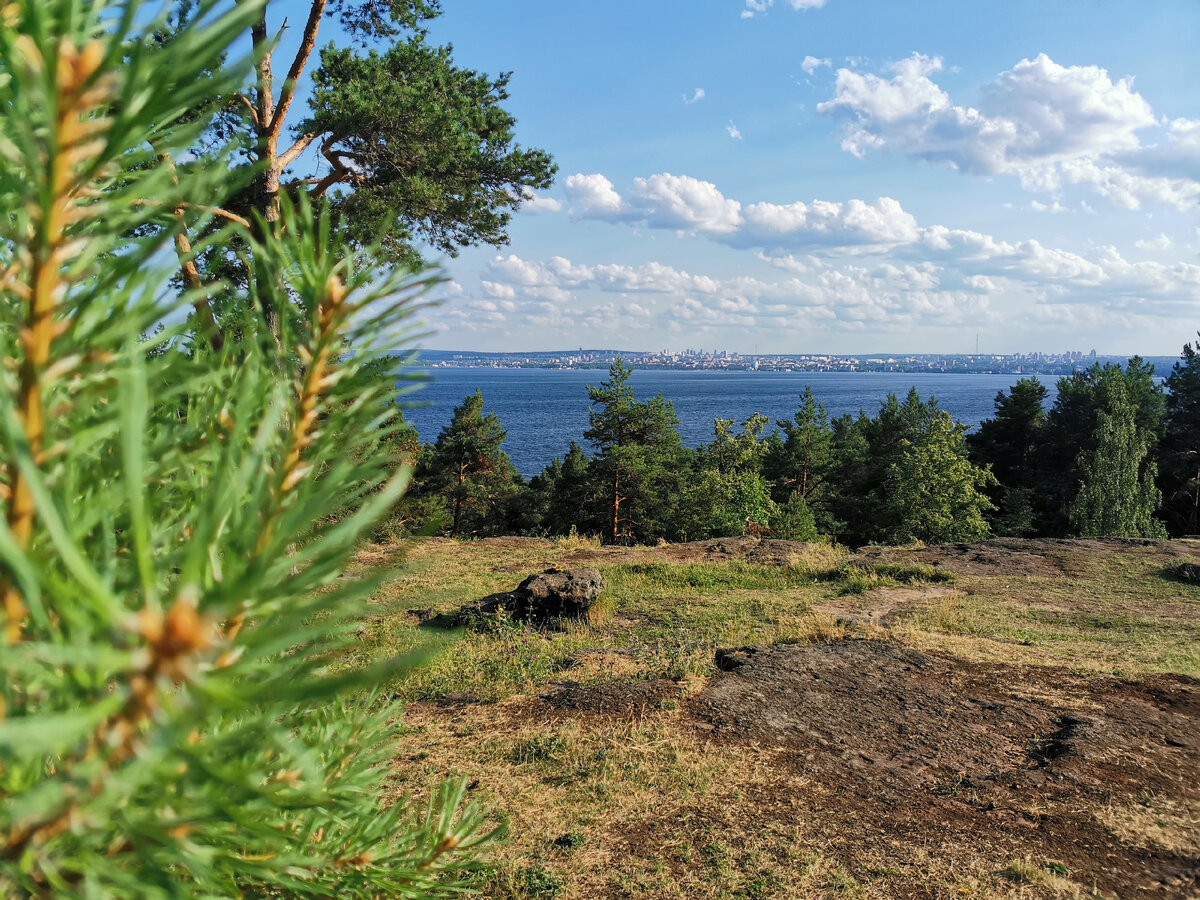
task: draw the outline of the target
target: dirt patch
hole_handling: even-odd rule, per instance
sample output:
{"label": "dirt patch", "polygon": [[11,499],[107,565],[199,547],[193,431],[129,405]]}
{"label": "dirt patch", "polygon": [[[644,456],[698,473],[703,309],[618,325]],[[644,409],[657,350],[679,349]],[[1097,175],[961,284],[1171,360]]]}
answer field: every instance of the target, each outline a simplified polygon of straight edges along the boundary
{"label": "dirt patch", "polygon": [[678,683],[670,680],[658,679],[645,681],[596,684],[585,685],[572,682],[560,682],[552,685],[552,690],[540,695],[540,699],[555,709],[591,713],[642,716],[677,701],[684,688]]}
{"label": "dirt patch", "polygon": [[688,705],[699,729],[718,740],[749,741],[781,748],[780,764],[836,790],[812,797],[817,812],[838,816],[845,850],[885,829],[904,835],[909,843],[936,839],[951,828],[994,852],[998,861],[1032,855],[1060,861],[1083,882],[1123,896],[1191,897],[1200,877],[1200,835],[1194,831],[1148,847],[1105,825],[1097,812],[1153,794],[1195,810],[1200,799],[1200,683],[1164,675],[1138,684],[1103,678],[1087,679],[1059,670],[1030,670],[1014,666],[974,663],[861,639],[824,645],[786,645],[717,652],[718,675]]}
{"label": "dirt patch", "polygon": [[936,601],[963,595],[959,589],[942,586],[924,586],[911,588],[878,588],[863,594],[839,597],[813,605],[814,610],[834,618],[838,624],[857,626],[875,626],[888,627],[917,612],[927,609]]}
{"label": "dirt patch", "polygon": [[856,552],[855,559],[871,563],[903,563],[932,566],[959,575],[994,576],[1024,575],[1050,577],[1078,575],[1075,558],[1083,555],[1139,552],[1167,559],[1181,559],[1196,556],[1200,543],[1190,541],[1161,541],[1120,538],[1090,539],[1036,539],[998,538],[974,543],[942,544],[916,548],[901,548],[878,546],[863,547]]}

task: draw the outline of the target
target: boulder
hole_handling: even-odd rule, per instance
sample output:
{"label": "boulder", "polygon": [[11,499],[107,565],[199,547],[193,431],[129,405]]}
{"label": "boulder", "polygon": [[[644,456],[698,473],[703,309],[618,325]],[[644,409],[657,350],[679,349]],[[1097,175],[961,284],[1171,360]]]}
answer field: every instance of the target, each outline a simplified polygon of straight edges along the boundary
{"label": "boulder", "polygon": [[464,605],[459,613],[458,620],[465,624],[474,623],[495,616],[501,607],[515,619],[537,625],[552,624],[565,620],[596,622],[598,617],[595,602],[604,586],[603,579],[597,570],[589,568],[563,570],[553,569],[531,575],[522,581],[515,590],[491,595]]}

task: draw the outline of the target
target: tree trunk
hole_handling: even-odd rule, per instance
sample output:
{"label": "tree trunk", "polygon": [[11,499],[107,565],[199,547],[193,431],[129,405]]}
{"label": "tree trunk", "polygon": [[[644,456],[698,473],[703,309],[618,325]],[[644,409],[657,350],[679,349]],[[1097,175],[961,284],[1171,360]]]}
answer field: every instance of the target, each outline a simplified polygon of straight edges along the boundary
{"label": "tree trunk", "polygon": [[613,499],[611,533],[611,539],[613,544],[617,543],[619,535],[619,507],[620,503],[619,486],[619,471],[614,467],[613,482]]}
{"label": "tree trunk", "polygon": [[[264,9],[263,16],[251,26],[252,43],[256,54],[256,87],[255,106],[257,139],[255,153],[260,168],[254,179],[253,190],[255,207],[264,222],[254,222],[261,239],[275,231],[280,214],[279,188],[280,178],[277,155],[278,139],[273,123],[275,111],[272,54]],[[261,292],[258,299],[264,318],[277,345],[281,343],[281,328],[276,297],[282,296],[282,285],[274,297]]]}

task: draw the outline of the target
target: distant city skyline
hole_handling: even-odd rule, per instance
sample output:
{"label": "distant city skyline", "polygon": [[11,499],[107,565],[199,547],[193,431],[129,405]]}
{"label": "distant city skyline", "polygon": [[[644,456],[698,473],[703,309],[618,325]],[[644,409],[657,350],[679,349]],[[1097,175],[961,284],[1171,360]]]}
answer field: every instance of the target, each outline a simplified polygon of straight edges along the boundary
{"label": "distant city skyline", "polygon": [[[1125,363],[1128,357],[1073,350],[1050,353],[1038,351],[1009,354],[936,354],[871,353],[857,354],[742,353],[718,348],[706,351],[702,348],[652,351],[611,348],[581,348],[577,350],[521,351],[423,350],[419,366],[434,369],[466,367],[499,368],[606,369],[618,358],[634,369],[677,369],[734,371],[819,372],[941,372],[1060,376],[1084,369],[1096,363]],[[1158,377],[1165,377],[1178,357],[1155,355],[1141,356],[1156,367]]]}
{"label": "distant city skyline", "polygon": [[1200,327],[1200,94],[1196,93],[1200,7],[1192,0],[1047,4],[1032,0],[896,3],[883,0],[699,0],[690,4],[501,4],[456,0],[433,26],[432,40],[453,43],[459,64],[493,73],[513,70],[508,107],[518,117],[518,141],[552,151],[561,169],[556,184],[515,217],[508,247],[471,249],[443,263],[450,280],[425,318],[438,332],[430,347],[488,349],[627,344],[652,347],[713,346],[843,353],[883,346],[930,352],[985,350],[1082,346],[1106,354],[1176,354]]}

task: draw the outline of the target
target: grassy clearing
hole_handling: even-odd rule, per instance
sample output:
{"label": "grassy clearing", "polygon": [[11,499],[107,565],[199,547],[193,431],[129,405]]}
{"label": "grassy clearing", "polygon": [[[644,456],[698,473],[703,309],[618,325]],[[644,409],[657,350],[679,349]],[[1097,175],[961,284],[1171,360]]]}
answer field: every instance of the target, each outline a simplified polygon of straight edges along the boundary
{"label": "grassy clearing", "polygon": [[[609,554],[591,541],[575,538],[557,542],[517,539],[460,544],[437,539],[363,554],[363,567],[398,566],[374,595],[377,613],[344,663],[352,666],[438,640],[447,641],[428,665],[389,686],[409,701],[408,732],[395,762],[396,791],[420,794],[446,773],[466,775],[511,834],[479,881],[485,897],[517,899],[610,897],[691,898],[892,897],[898,884],[921,883],[928,897],[1088,897],[1086,873],[1064,873],[1047,860],[975,844],[972,835],[949,832],[941,845],[906,847],[890,838],[866,844],[811,811],[814,796],[835,802],[842,786],[811,781],[775,748],[704,744],[683,724],[684,706],[669,701],[639,720],[557,715],[536,699],[553,682],[602,683],[664,678],[679,680],[685,694],[701,689],[717,648],[785,642],[828,642],[851,634],[984,661],[1018,662],[1130,677],[1165,671],[1200,676],[1200,588],[1172,578],[1161,560],[1135,549],[1105,554],[1063,552],[1070,576],[953,576],[932,567],[893,562],[865,565],[837,547],[811,547],[786,566]],[[512,623],[451,635],[419,622],[489,593],[511,589],[528,574],[556,564],[596,566],[604,577],[611,614],[603,625],[540,633]],[[1110,830],[1151,847],[1193,852],[1200,846],[1194,810],[1169,797],[1153,797],[1147,805],[1120,803],[1088,813]],[[893,626],[851,625],[814,607],[868,606],[887,599]]]}

